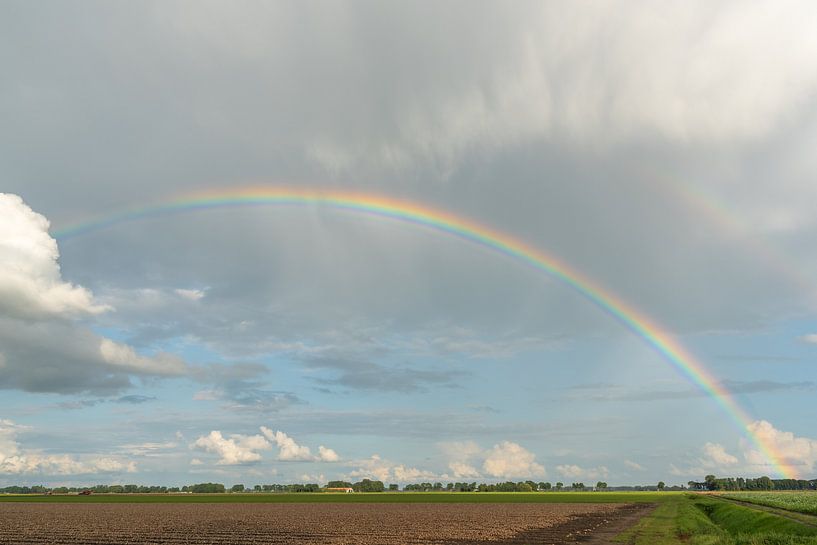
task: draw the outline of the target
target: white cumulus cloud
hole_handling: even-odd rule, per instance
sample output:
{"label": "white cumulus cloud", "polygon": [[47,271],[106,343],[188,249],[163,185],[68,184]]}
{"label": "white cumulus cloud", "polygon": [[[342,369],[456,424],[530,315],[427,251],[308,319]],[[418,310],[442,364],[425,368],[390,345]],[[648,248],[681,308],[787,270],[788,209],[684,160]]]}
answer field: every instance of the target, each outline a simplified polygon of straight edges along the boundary
{"label": "white cumulus cloud", "polygon": [[631,460],[624,460],[624,465],[629,468],[638,471],[645,471],[646,469],[645,467],[638,463]]}
{"label": "white cumulus cloud", "polygon": [[[454,478],[465,479],[476,479],[485,476],[497,478],[525,478],[540,477],[546,475],[545,467],[536,462],[535,455],[517,443],[506,441],[496,444],[492,448],[484,449],[474,441],[441,442],[439,446],[449,459],[448,468]],[[478,469],[481,465],[482,471]]]}
{"label": "white cumulus cloud", "polygon": [[740,460],[735,456],[729,453],[723,445],[711,442],[707,442],[700,450],[700,455],[689,459],[686,465],[680,467],[675,464],[670,464],[670,473],[677,476],[690,476],[700,479],[707,474],[720,474],[742,472],[746,469],[739,464]]}
{"label": "white cumulus cloud", "polygon": [[520,445],[509,441],[503,441],[488,451],[482,467],[484,472],[488,475],[499,478],[523,478],[540,477],[546,474],[545,467],[535,462],[535,455]]}
{"label": "white cumulus cloud", "polygon": [[378,454],[374,454],[368,459],[356,461],[357,468],[349,473],[351,477],[360,478],[368,478],[387,482],[390,478],[393,465],[388,461],[381,458]]}
{"label": "white cumulus cloud", "polygon": [[96,314],[106,311],[108,307],[95,303],[91,291],[62,280],[58,262],[59,252],[56,241],[48,234],[49,222],[45,217],[35,212],[17,195],[0,193],[0,311],[7,316],[30,318],[53,316]]}
{"label": "white cumulus cloud", "polygon": [[335,462],[341,458],[333,449],[320,445],[318,449],[318,455],[313,455],[309,446],[300,445],[291,437],[281,431],[274,431],[262,425],[260,429],[263,435],[279,448],[279,452],[278,459],[284,461],[312,461]]}
{"label": "white cumulus cloud", "polygon": [[[767,474],[772,475],[776,474],[778,467],[772,465],[767,455],[759,450],[755,443],[744,438],[739,441],[740,457],[731,453],[721,444],[708,442],[701,448],[699,456],[690,457],[685,464],[670,464],[670,470],[673,475],[694,477],[700,479],[706,474],[725,475],[736,475],[740,474],[753,475]],[[801,478],[808,477],[817,467],[817,439],[799,436],[791,432],[778,429],[768,421],[758,420],[749,424],[748,432],[778,457],[778,461],[791,469]]]}
{"label": "white cumulus cloud", "polygon": [[321,461],[330,462],[334,462],[339,461],[340,457],[333,449],[320,445],[318,450],[319,452],[318,457]]}
{"label": "white cumulus cloud", "polygon": [[219,455],[218,465],[235,465],[246,464],[260,461],[262,457],[259,451],[271,449],[270,443],[261,435],[254,435],[250,436],[235,434],[226,439],[219,430],[213,430],[207,435],[199,437],[190,447]]}
{"label": "white cumulus cloud", "polygon": [[449,460],[448,467],[454,478],[459,479],[479,478],[481,475],[479,471],[472,461],[483,453],[483,449],[475,441],[452,441],[439,444],[441,449],[447,456]]}
{"label": "white cumulus cloud", "polygon": [[463,479],[478,478],[482,476],[476,467],[463,462],[453,461],[448,464],[450,472],[451,470],[453,478]]}
{"label": "white cumulus cloud", "polygon": [[441,479],[445,477],[430,471],[408,466],[390,461],[382,458],[379,454],[374,454],[370,458],[351,462],[355,469],[350,472],[348,476],[351,478],[370,479],[379,480],[387,484],[394,482],[401,483],[414,482],[420,480],[424,480]]}
{"label": "white cumulus cloud", "polygon": [[737,464],[739,460],[733,455],[728,453],[722,445],[708,442],[703,447],[704,456],[703,461],[706,465],[710,465],[714,467],[722,467]]}
{"label": "white cumulus cloud", "polygon": [[9,420],[0,419],[0,474],[24,475],[28,474],[49,475],[70,475],[116,473],[131,473],[136,471],[136,463],[119,457],[101,456],[91,456],[77,457],[64,454],[44,454],[35,450],[23,449],[17,439],[18,433],[25,428]]}
{"label": "white cumulus cloud", "polygon": [[17,195],[0,193],[0,346],[4,347],[0,361],[0,388],[13,388],[41,392],[91,392],[108,394],[130,387],[129,375],[177,376],[187,373],[187,365],[181,358],[165,353],[150,355],[139,354],[131,346],[97,335],[83,321],[114,308],[97,301],[88,289],[62,280],[57,242],[49,235],[49,220],[34,211]]}
{"label": "white cumulus cloud", "polygon": [[[766,420],[758,420],[749,425],[749,431],[763,443],[770,446],[770,450],[776,453],[782,458],[782,462],[789,465],[802,477],[812,473],[817,465],[817,439],[796,436],[791,432],[779,430]],[[753,445],[744,440],[742,444],[745,460],[752,468],[763,467],[770,469],[768,458],[764,455]]]}
{"label": "white cumulus cloud", "polygon": [[267,438],[278,446],[279,450],[278,459],[286,461],[312,461],[314,458],[309,447],[297,444],[294,439],[290,437],[285,433],[281,431],[274,431],[268,428],[262,426],[260,429]]}

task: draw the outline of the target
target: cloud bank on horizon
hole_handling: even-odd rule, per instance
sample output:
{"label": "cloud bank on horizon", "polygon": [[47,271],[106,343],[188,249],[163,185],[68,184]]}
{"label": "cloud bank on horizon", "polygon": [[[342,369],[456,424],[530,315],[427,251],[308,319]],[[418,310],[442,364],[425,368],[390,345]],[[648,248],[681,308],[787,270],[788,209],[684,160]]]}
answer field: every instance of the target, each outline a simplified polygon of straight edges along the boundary
{"label": "cloud bank on horizon", "polygon": [[422,202],[476,219],[557,255],[670,328],[754,417],[753,430],[805,476],[813,477],[817,458],[812,429],[817,296],[814,148],[817,137],[817,10],[810,2],[690,2],[669,8],[644,1],[587,5],[552,2],[411,4],[173,2],[89,3],[82,14],[65,6],[13,2],[0,8],[0,49],[10,84],[0,98],[0,261],[0,482],[157,480],[287,481],[306,476],[416,480],[572,479],[616,483],[700,479],[704,473],[759,475],[774,470],[717,409],[612,320],[557,283],[469,246],[419,229],[316,207],[221,209],[126,223],[58,243],[49,232],[99,215],[201,190],[259,183],[370,192]]}

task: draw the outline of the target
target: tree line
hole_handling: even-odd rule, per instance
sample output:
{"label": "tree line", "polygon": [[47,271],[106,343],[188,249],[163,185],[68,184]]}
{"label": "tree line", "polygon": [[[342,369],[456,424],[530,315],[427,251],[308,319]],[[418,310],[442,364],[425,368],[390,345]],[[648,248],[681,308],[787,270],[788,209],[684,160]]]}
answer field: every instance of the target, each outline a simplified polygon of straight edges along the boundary
{"label": "tree line", "polygon": [[[155,493],[241,493],[245,492],[288,493],[320,492],[327,488],[341,489],[350,488],[357,492],[380,492],[401,490],[398,484],[386,484],[378,480],[363,479],[357,482],[352,482],[339,480],[329,481],[325,487],[316,483],[300,484],[260,484],[248,487],[242,484],[236,484],[228,488],[222,483],[199,483],[180,487],[148,486],[131,484],[123,485],[97,485],[86,487],[60,487],[50,488],[43,486],[11,486],[0,489],[0,493],[19,494],[34,494],[55,493],[59,494],[76,493],[88,490],[94,493],[107,494],[130,493],[146,494]],[[537,482],[529,480],[517,482],[483,483],[472,482],[436,483],[425,482],[405,485],[402,490],[409,492],[520,492],[561,491],[565,490],[578,491],[589,489],[583,482],[574,482],[567,486],[563,483]],[[595,490],[608,490],[607,483],[598,481]]]}
{"label": "tree line", "polygon": [[[253,492],[276,493],[299,493],[320,492],[327,488],[350,488],[357,492],[371,492],[400,491],[399,485],[393,484],[387,485],[378,480],[363,479],[357,482],[339,481],[331,481],[324,487],[316,483],[300,484],[260,484],[248,487],[242,484],[236,484],[228,488],[222,483],[199,483],[180,487],[148,486],[131,484],[99,485],[80,487],[12,486],[0,488],[0,493],[15,494],[67,494],[88,491],[100,494],[143,494],[166,493],[234,493]],[[584,483],[572,483],[567,489],[562,481],[552,485],[548,482],[521,481],[509,482],[493,483],[460,482],[443,484],[443,482],[408,484],[403,487],[403,491],[436,492],[521,492],[575,490],[586,490]],[[596,488],[602,490],[608,487],[606,483],[598,482]]]}
{"label": "tree line", "polygon": [[[498,483],[455,482],[444,485],[440,482],[430,483],[406,484],[402,490],[407,491],[430,492],[528,492],[574,490],[586,490],[587,486],[581,482],[574,482],[567,488],[563,482],[558,482],[553,485],[549,482],[537,482],[529,480],[517,482],[510,481]],[[607,488],[607,483],[597,482],[596,489],[602,490]]]}
{"label": "tree line", "polygon": [[[371,492],[400,491],[399,484],[385,484],[379,480],[363,479],[357,482],[339,480],[329,481],[325,487],[316,483],[276,484],[258,484],[248,487],[242,484],[235,484],[228,488],[224,484],[207,482],[178,487],[150,486],[131,484],[98,485],[82,487],[11,486],[0,488],[0,493],[13,494],[68,494],[88,491],[99,494],[223,493],[317,493],[329,488],[339,489],[350,488],[357,492]],[[584,491],[592,488],[598,491],[615,491],[684,490],[684,487],[665,487],[663,482],[650,486],[631,486],[609,487],[606,482],[599,481],[591,488],[582,482],[564,483],[538,482],[527,480],[516,482],[510,481],[495,483],[462,482],[434,483],[427,482],[407,484],[401,490],[408,492],[541,492]],[[771,480],[766,477],[758,479],[717,479],[713,476],[707,476],[707,480],[700,483],[689,481],[690,488],[701,490],[792,490],[815,489],[815,481]]]}
{"label": "tree line", "polygon": [[689,481],[688,485],[691,490],[726,491],[759,491],[782,490],[817,490],[817,479],[808,480],[794,479],[772,479],[766,476],[755,478],[746,478],[742,477],[732,478],[719,478],[714,475],[706,475],[703,481]]}

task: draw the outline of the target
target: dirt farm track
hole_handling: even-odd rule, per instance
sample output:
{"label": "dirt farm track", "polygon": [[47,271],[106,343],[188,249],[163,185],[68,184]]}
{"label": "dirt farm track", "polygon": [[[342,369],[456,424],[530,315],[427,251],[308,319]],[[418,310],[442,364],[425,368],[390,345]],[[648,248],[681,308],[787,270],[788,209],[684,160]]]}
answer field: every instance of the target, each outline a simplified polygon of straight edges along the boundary
{"label": "dirt farm track", "polygon": [[602,544],[645,512],[650,506],[627,504],[260,504],[78,504],[56,503],[40,504],[0,503],[0,543],[6,544],[295,544],[370,545],[424,544],[453,545],[476,543],[505,545],[573,543]]}

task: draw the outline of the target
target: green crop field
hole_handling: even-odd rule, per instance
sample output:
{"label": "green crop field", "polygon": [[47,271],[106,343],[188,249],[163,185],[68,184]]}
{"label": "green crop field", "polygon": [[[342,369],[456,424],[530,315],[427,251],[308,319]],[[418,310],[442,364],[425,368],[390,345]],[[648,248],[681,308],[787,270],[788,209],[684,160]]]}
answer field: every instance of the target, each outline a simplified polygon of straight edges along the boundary
{"label": "green crop field", "polygon": [[681,493],[667,492],[585,492],[523,493],[516,492],[502,493],[471,493],[411,492],[387,493],[328,494],[324,493],[290,493],[268,494],[261,493],[207,494],[97,494],[88,496],[68,495],[0,495],[0,502],[27,502],[128,503],[322,503],[326,502],[347,503],[632,503],[651,503],[664,501]]}
{"label": "green crop field", "polygon": [[733,503],[713,495],[686,494],[675,496],[659,505],[655,510],[617,538],[618,542],[629,545],[817,545],[817,523],[797,521],[753,508]]}
{"label": "green crop field", "polygon": [[724,494],[724,497],[731,498],[746,502],[773,507],[805,514],[817,515],[817,492],[813,491],[782,491],[780,492],[748,492]]}

